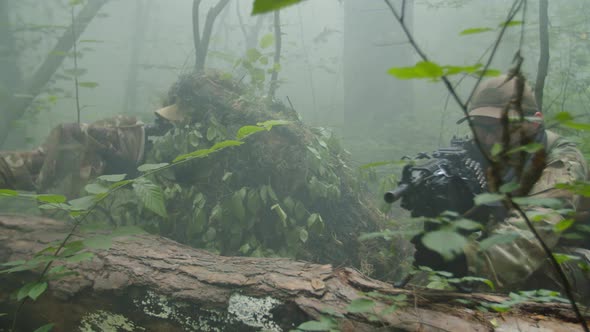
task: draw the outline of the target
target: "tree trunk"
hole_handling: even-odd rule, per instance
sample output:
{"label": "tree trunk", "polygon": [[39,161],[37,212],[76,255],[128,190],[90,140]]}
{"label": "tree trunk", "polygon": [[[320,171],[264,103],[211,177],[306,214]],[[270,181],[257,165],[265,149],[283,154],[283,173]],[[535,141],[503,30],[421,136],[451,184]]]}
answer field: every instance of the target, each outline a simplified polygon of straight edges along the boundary
{"label": "tree trunk", "polygon": [[[48,291],[35,302],[24,304],[17,321],[18,331],[30,331],[49,322],[56,323],[54,331],[74,331],[81,327],[102,331],[186,331],[215,330],[228,331],[289,330],[306,321],[317,319],[328,311],[338,329],[344,331],[400,330],[405,331],[475,331],[506,330],[535,331],[545,329],[555,331],[571,331],[582,330],[574,323],[575,317],[567,304],[522,304],[518,309],[501,315],[477,311],[451,299],[469,300],[474,303],[503,301],[501,296],[481,294],[461,294],[437,291],[395,289],[391,285],[365,277],[355,270],[277,258],[223,257],[185,246],[164,238],[151,235],[136,235],[131,238],[115,238],[110,249],[96,252],[93,259],[71,267],[79,274],[50,282]],[[0,216],[0,262],[26,259],[52,242],[62,239],[68,227],[62,222],[34,217]],[[0,274],[0,312],[11,314],[0,317],[0,330],[8,328],[16,304],[9,300],[9,294],[25,281],[35,277],[32,273]],[[379,291],[381,300],[375,300],[371,313],[352,313],[346,307],[354,300],[371,291]],[[407,303],[386,314],[381,312],[391,306],[386,298],[402,294],[408,297]]]}
{"label": "tree trunk", "polygon": [[548,0],[540,0],[539,5],[539,21],[540,43],[540,56],[535,87],[535,95],[538,107],[542,111],[545,80],[548,72],[549,60],[550,56],[549,52],[548,11]]}
{"label": "tree trunk", "polygon": [[136,0],[135,26],[135,30],[132,42],[132,48],[130,58],[130,67],[127,80],[126,91],[124,98],[124,109],[127,114],[139,115],[141,113],[137,108],[137,91],[140,60],[141,51],[145,41],[145,35],[148,19],[149,7],[150,3],[143,0]]}
{"label": "tree trunk", "polygon": [[217,17],[229,3],[229,0],[220,0],[214,7],[210,8],[207,14],[202,34],[199,33],[200,29],[199,24],[199,12],[200,0],[194,0],[193,5],[193,35],[195,51],[195,72],[202,72],[205,67],[205,62],[209,47],[210,40],[214,24]]}
{"label": "tree trunk", "polygon": [[[24,85],[23,95],[37,96],[45,85],[49,82],[54,73],[58,70],[66,56],[64,54],[70,51],[73,46],[74,40],[77,40],[107,0],[94,0],[88,2],[75,18],[76,25],[74,38],[72,38],[72,30],[74,27],[70,26],[61,36],[52,50],[47,56],[44,61],[30,79]],[[11,112],[4,112],[0,127],[0,146],[3,145],[15,120],[19,119],[33,102],[34,98],[12,98],[8,108]]]}

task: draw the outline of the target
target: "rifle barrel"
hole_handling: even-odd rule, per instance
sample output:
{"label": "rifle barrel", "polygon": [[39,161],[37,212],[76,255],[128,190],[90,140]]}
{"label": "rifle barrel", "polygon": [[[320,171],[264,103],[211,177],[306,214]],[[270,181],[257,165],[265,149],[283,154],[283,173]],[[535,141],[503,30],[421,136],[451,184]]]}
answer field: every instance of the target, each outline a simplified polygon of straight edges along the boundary
{"label": "rifle barrel", "polygon": [[402,197],[405,192],[409,189],[409,185],[404,183],[400,185],[395,189],[391,191],[389,191],[384,194],[384,198],[385,202],[390,203],[392,203],[396,201]]}

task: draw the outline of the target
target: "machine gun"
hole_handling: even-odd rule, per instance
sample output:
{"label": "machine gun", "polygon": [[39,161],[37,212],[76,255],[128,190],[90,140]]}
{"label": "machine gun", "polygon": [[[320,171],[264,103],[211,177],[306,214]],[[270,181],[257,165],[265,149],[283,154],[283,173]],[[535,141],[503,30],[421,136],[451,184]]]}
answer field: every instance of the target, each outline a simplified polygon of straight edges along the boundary
{"label": "machine gun", "polygon": [[426,158],[430,160],[420,164],[408,164],[403,168],[401,180],[396,189],[385,193],[384,198],[387,203],[393,203],[401,198],[401,207],[411,211],[412,217],[435,217],[446,210],[463,213],[471,208],[474,204],[473,199],[475,195],[486,191],[487,185],[483,169],[480,162],[476,160],[476,150],[470,139],[453,137],[450,147],[442,148],[434,152],[430,155],[423,153],[418,156],[422,159]]}

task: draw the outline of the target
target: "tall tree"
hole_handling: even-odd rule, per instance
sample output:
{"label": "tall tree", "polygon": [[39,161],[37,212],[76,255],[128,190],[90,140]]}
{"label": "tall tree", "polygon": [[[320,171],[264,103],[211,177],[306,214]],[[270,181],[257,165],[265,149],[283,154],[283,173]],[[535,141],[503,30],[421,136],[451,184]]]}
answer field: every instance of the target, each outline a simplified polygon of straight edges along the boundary
{"label": "tall tree", "polygon": [[542,111],[545,81],[548,71],[550,54],[549,51],[549,36],[548,27],[549,23],[548,16],[548,0],[540,0],[539,5],[539,21],[540,43],[540,56],[535,87],[535,94],[538,106]]}
{"label": "tall tree", "polygon": [[149,5],[149,1],[143,0],[136,0],[135,21],[135,29],[132,44],[132,48],[130,58],[130,67],[128,75],[124,104],[124,110],[128,113],[137,113],[137,86],[139,70],[139,62],[142,46],[145,41],[145,33],[148,21]]}
{"label": "tall tree", "polygon": [[200,32],[200,22],[199,17],[201,0],[193,0],[193,6],[192,10],[193,18],[193,37],[195,52],[195,71],[198,72],[203,71],[205,67],[205,62],[208,51],[210,41],[214,24],[217,17],[219,15],[229,2],[229,0],[219,0],[219,2],[208,11],[204,25],[202,35]]}
{"label": "tall tree", "polygon": [[[53,49],[50,51],[34,74],[24,82],[22,92],[32,98],[17,98],[13,96],[7,104],[7,111],[2,114],[3,120],[0,124],[0,146],[3,145],[15,120],[19,119],[31,105],[34,99],[42,90],[62,64],[67,54],[72,48],[75,42],[83,32],[102,7],[108,0],[92,0],[87,3],[75,17],[76,26],[71,26],[67,28],[57,41]],[[74,33],[74,38],[71,37]]]}

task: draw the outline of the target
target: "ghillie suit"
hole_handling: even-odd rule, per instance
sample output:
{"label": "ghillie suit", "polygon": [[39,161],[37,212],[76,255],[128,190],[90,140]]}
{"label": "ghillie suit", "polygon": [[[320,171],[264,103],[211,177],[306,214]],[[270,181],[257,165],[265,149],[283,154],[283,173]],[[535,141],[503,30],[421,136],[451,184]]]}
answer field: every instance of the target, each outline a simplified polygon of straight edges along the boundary
{"label": "ghillie suit", "polygon": [[278,256],[367,267],[364,272],[370,272],[371,263],[367,264],[367,249],[357,239],[362,232],[378,231],[383,216],[368,203],[356,189],[353,173],[345,161],[345,153],[331,133],[324,129],[311,129],[303,125],[294,111],[278,103],[272,103],[248,94],[246,87],[219,73],[182,76],[171,89],[162,115],[177,123],[176,127],[165,135],[152,140],[146,156],[146,163],[169,162],[179,155],[233,139],[241,127],[271,120],[289,120],[289,124],[247,137],[243,145],[218,152],[206,158],[192,161],[155,175],[152,181],[163,188],[169,217],[165,220],[147,212],[139,216],[142,223],[154,226],[153,230],[184,243],[217,251],[224,255]]}

